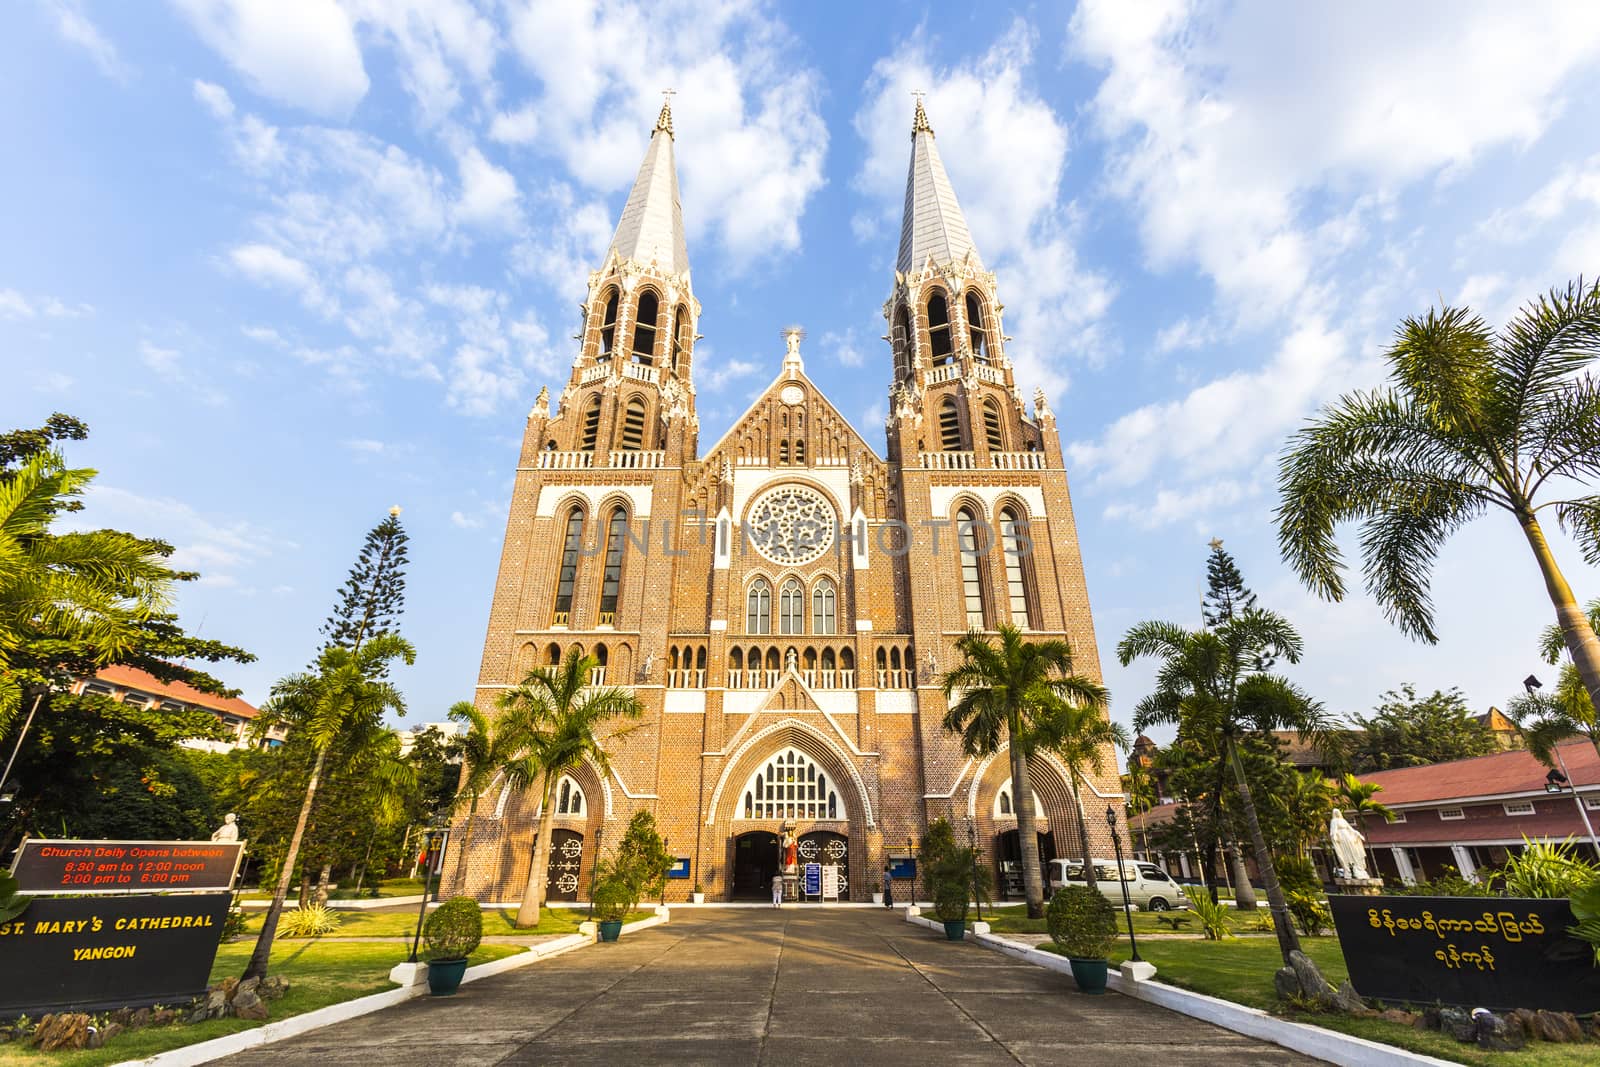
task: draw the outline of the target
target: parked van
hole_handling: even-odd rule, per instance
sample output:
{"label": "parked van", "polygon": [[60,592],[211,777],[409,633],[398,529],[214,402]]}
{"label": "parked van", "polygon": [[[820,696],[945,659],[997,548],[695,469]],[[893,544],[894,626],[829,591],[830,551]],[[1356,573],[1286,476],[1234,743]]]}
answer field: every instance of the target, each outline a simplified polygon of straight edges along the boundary
{"label": "parked van", "polygon": [[[1156,864],[1144,861],[1125,860],[1122,865],[1123,879],[1131,903],[1142,910],[1157,911],[1189,908],[1189,902],[1183,890],[1171,876]],[[1085,885],[1081,860],[1058,858],[1051,861],[1049,885],[1052,891],[1067,885]],[[1118,882],[1115,861],[1095,859],[1096,883],[1103,895],[1119,908],[1123,904],[1122,889]]]}

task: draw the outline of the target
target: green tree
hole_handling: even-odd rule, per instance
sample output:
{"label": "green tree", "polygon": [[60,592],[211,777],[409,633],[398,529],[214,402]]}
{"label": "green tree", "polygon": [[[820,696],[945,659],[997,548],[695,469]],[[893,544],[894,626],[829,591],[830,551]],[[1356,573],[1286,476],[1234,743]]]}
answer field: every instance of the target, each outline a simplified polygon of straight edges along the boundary
{"label": "green tree", "polygon": [[1043,712],[1064,702],[1102,711],[1109,696],[1102,685],[1074,672],[1070,647],[1065,640],[1028,641],[1015,627],[1004,623],[997,632],[998,645],[977,630],[967,633],[955,643],[961,661],[941,678],[942,691],[950,703],[942,724],[944,731],[960,734],[965,753],[983,759],[1008,744],[1023,870],[1024,890],[1029,918],[1043,916],[1043,886],[1028,762],[1036,747],[1035,728]]}
{"label": "green tree", "polygon": [[1221,539],[1213,539],[1207,563],[1207,590],[1202,599],[1202,613],[1206,626],[1214,627],[1230,621],[1234,616],[1257,606],[1255,594],[1248,589],[1232,556],[1223,548]]}
{"label": "green tree", "polygon": [[615,869],[628,881],[633,901],[655,899],[663,893],[667,874],[672,864],[666,845],[658,831],[653,814],[646,810],[641,810],[634,813],[614,856]]}
{"label": "green tree", "polygon": [[1153,621],[1135,625],[1118,644],[1118,658],[1125,667],[1143,656],[1159,660],[1155,690],[1138,702],[1133,725],[1141,731],[1158,724],[1177,726],[1180,737],[1220,746],[1246,821],[1284,961],[1299,945],[1240,754],[1241,743],[1246,737],[1269,735],[1273,730],[1290,729],[1313,741],[1328,728],[1321,707],[1285,678],[1257,671],[1255,665],[1267,657],[1297,663],[1304,647],[1298,634],[1285,618],[1268,611],[1250,610],[1213,629],[1191,632],[1173,623]]}
{"label": "green tree", "polygon": [[1319,772],[1287,771],[1286,788],[1270,791],[1269,795],[1283,823],[1275,848],[1281,854],[1308,856],[1311,848],[1325,836],[1334,803],[1334,790]]}
{"label": "green tree", "polygon": [[1436,691],[1424,698],[1419,698],[1414,687],[1406,682],[1400,689],[1387,691],[1371,717],[1352,716],[1358,731],[1351,741],[1350,761],[1355,773],[1424,765],[1484,755],[1499,750],[1490,729],[1473,715],[1460,690]]}
{"label": "green tree", "polygon": [[339,602],[322,628],[327,647],[357,648],[365,639],[380,633],[395,632],[397,621],[403,610],[408,537],[399,521],[400,508],[393,507],[385,519],[370,531],[339,595]]}
{"label": "green tree", "polygon": [[456,892],[465,892],[465,872],[471,834],[479,801],[483,794],[504,771],[505,765],[518,754],[507,750],[507,741],[512,739],[508,730],[499,728],[470,701],[457,701],[447,712],[450,719],[463,725],[466,729],[452,741],[452,751],[460,760],[462,772],[456,798],[456,806],[467,803],[467,816],[461,837],[455,877]]}
{"label": "green tree", "polygon": [[[1556,683],[1548,692],[1531,691],[1508,702],[1506,713],[1522,730],[1524,745],[1542,762],[1554,768],[1556,764],[1554,750],[1556,745],[1575,738],[1585,738],[1600,752],[1600,726],[1597,722],[1596,706],[1589,698],[1581,677],[1568,655],[1563,634],[1559,627],[1550,626],[1541,633],[1540,650],[1546,662],[1560,665]],[[1586,609],[1591,626],[1600,628],[1600,598],[1589,602]]]}
{"label": "green tree", "polygon": [[406,704],[398,689],[382,679],[390,663],[398,658],[411,665],[416,657],[412,646],[398,635],[385,633],[366,640],[358,650],[330,647],[319,656],[317,672],[292,675],[276,683],[254,726],[261,733],[280,723],[292,723],[294,730],[315,752],[298,817],[286,850],[274,895],[243,978],[265,977],[276,928],[293,876],[297,858],[330,749],[351,734],[372,729],[390,709],[403,716]]}
{"label": "green tree", "polygon": [[1098,774],[1104,772],[1107,756],[1114,748],[1129,749],[1131,741],[1125,728],[1109,720],[1100,708],[1053,698],[1043,704],[1034,728],[1036,746],[1055,755],[1068,768],[1078,822],[1079,842],[1087,883],[1091,888],[1096,885],[1095,866],[1087,832],[1088,816],[1083,805],[1081,792],[1085,767]]}
{"label": "green tree", "polygon": [[1345,521],[1361,521],[1363,568],[1368,589],[1403,632],[1436,643],[1430,585],[1432,564],[1452,532],[1495,507],[1516,520],[1538,565],[1564,641],[1592,702],[1600,707],[1600,642],[1557,563],[1539,519],[1547,508],[1577,541],[1587,562],[1600,565],[1600,495],[1545,498],[1561,486],[1588,487],[1600,472],[1600,385],[1589,371],[1600,352],[1600,287],[1580,280],[1530,302],[1497,334],[1468,309],[1449,307],[1404,320],[1388,353],[1389,384],[1383,389],[1346,394],[1292,438],[1280,465],[1279,543],[1284,557],[1312,590],[1329,599],[1342,599],[1346,588],[1334,529]]}
{"label": "green tree", "polygon": [[601,733],[617,720],[637,720],[644,710],[632,693],[621,688],[589,686],[590,676],[599,661],[573,647],[559,665],[538,668],[530,672],[519,686],[504,692],[499,699],[502,714],[497,727],[509,734],[508,746],[519,755],[507,764],[508,778],[515,787],[537,784],[541,800],[539,824],[529,879],[514,924],[520,928],[538,924],[543,903],[554,817],[555,790],[561,776],[587,761],[602,778],[611,771],[607,747],[631,731],[632,727],[620,727]]}
{"label": "green tree", "polygon": [[1383,791],[1383,786],[1377,783],[1363,782],[1354,773],[1345,773],[1338,783],[1336,793],[1342,809],[1352,811],[1356,814],[1372,863],[1368,873],[1378,878],[1376,856],[1367,833],[1366,819],[1369,814],[1380,817],[1387,822],[1393,822],[1394,812],[1375,799],[1376,794]]}

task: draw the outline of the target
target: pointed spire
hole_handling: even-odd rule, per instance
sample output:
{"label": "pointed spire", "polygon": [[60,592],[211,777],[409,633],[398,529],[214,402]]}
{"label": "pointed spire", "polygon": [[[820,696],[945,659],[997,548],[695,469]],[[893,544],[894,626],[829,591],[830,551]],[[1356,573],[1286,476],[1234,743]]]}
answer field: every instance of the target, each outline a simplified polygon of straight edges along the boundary
{"label": "pointed spire", "polygon": [[919,270],[930,256],[936,265],[970,259],[971,265],[981,269],[982,264],[938,151],[930,122],[919,96],[917,101],[912,134],[913,148],[907,182],[903,221],[896,270],[904,274]]}
{"label": "pointed spire", "polygon": [[647,265],[654,261],[659,269],[669,274],[685,273],[689,268],[675,163],[670,97],[663,107],[652,134],[649,146],[621,216],[610,248],[621,257]]}

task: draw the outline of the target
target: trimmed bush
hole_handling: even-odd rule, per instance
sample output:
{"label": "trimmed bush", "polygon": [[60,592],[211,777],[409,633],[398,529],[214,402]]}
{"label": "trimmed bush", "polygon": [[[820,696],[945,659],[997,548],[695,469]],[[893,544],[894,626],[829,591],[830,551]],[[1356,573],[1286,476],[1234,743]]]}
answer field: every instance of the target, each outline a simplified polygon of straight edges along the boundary
{"label": "trimmed bush", "polygon": [[1116,911],[1099,891],[1085,886],[1068,885],[1056,891],[1049,904],[1046,915],[1047,928],[1052,940],[1068,958],[1086,959],[1106,959],[1116,940]]}
{"label": "trimmed bush", "polygon": [[1305,936],[1319,936],[1332,924],[1331,914],[1322,901],[1319,893],[1295,890],[1286,893],[1286,901],[1289,911]]}
{"label": "trimmed bush", "polygon": [[424,929],[425,958],[429,961],[453,960],[464,959],[478,948],[482,935],[482,919],[479,905],[473,898],[462,896],[450,899],[433,911],[427,918]]}
{"label": "trimmed bush", "polygon": [[635,905],[634,888],[628,877],[610,869],[603,869],[596,877],[591,893],[594,915],[598,921],[621,921]]}
{"label": "trimmed bush", "polygon": [[334,933],[342,924],[342,916],[321,904],[311,904],[286,912],[280,919],[279,933],[286,937],[312,937]]}

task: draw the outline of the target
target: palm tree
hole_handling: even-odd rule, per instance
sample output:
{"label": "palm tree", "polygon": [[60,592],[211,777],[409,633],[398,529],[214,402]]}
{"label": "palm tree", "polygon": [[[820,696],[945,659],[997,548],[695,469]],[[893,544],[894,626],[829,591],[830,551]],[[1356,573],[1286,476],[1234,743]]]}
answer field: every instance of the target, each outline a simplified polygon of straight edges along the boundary
{"label": "palm tree", "polygon": [[1084,783],[1083,769],[1087,767],[1098,774],[1104,770],[1106,756],[1113,745],[1126,751],[1132,745],[1125,727],[1106,718],[1100,707],[1054,698],[1046,701],[1034,728],[1036,746],[1057,756],[1068,769],[1078,820],[1079,841],[1087,885],[1096,887],[1093,859],[1087,832],[1087,817],[1081,797],[1081,787]]}
{"label": "palm tree", "polygon": [[1288,787],[1273,798],[1284,815],[1286,828],[1298,855],[1309,856],[1311,846],[1325,835],[1334,804],[1335,793],[1328,781],[1315,771],[1295,772],[1288,775]]}
{"label": "palm tree", "polygon": [[390,709],[403,716],[406,704],[398,689],[381,677],[392,660],[400,659],[409,665],[415,661],[414,647],[394,633],[371,635],[357,650],[331,646],[318,657],[316,673],[293,674],[275,684],[253,727],[260,736],[275,725],[292,723],[294,733],[316,752],[298,817],[282,862],[278,884],[242,979],[265,977],[276,928],[292,880],[302,842],[330,749],[353,735],[371,730]]}
{"label": "palm tree", "polygon": [[139,627],[168,606],[174,581],[183,577],[163,564],[167,546],[108,530],[51,535],[48,528],[56,514],[80,495],[96,472],[90,469],[67,469],[59,453],[45,452],[32,457],[0,481],[0,731],[4,731],[20,705],[24,684],[45,683],[11,668],[12,657],[32,642],[60,641],[93,648],[98,664],[112,663],[136,648],[143,633]]}
{"label": "palm tree", "polygon": [[457,809],[464,800],[468,805],[467,816],[462,834],[455,879],[456,893],[465,892],[465,867],[476,810],[481,796],[501,773],[510,753],[506,751],[506,741],[510,736],[508,732],[495,729],[485,714],[469,701],[458,701],[449,708],[447,717],[466,726],[465,732],[454,740],[453,749],[462,759],[462,777],[455,801]]}
{"label": "palm tree", "polygon": [[1375,851],[1367,835],[1366,818],[1368,814],[1379,816],[1389,823],[1395,819],[1393,811],[1374,799],[1376,793],[1383,791],[1383,786],[1377,783],[1363,782],[1352,773],[1346,772],[1337,784],[1337,793],[1343,808],[1356,812],[1372,865],[1369,872],[1374,877],[1378,877]]}
{"label": "palm tree", "polygon": [[1140,732],[1155,724],[1177,725],[1180,740],[1193,740],[1203,748],[1217,746],[1231,775],[1252,842],[1284,961],[1299,946],[1239,752],[1240,742],[1248,736],[1266,736],[1273,730],[1292,729],[1314,742],[1328,727],[1320,706],[1287,680],[1255,669],[1272,658],[1297,663],[1304,647],[1295,629],[1278,614],[1251,608],[1212,630],[1189,631],[1174,623],[1152,621],[1135,625],[1118,645],[1119,661],[1125,666],[1146,655],[1160,660],[1155,690],[1138,703],[1133,726]]}
{"label": "palm tree", "polygon": [[615,687],[590,687],[589,678],[599,661],[572,648],[560,664],[531,670],[521,685],[504,693],[499,700],[503,713],[495,728],[506,733],[508,750],[518,754],[505,765],[508,779],[517,788],[538,783],[541,800],[540,817],[530,877],[514,924],[519,927],[538,925],[544,895],[554,818],[555,793],[561,775],[588,761],[602,778],[611,771],[606,745],[631,732],[632,726],[599,735],[601,728],[614,719],[640,719],[644,709],[630,691]]}
{"label": "palm tree", "polygon": [[1070,645],[1064,640],[1027,641],[1016,627],[1003,623],[998,630],[998,646],[981,632],[971,631],[955,643],[962,660],[940,679],[946,700],[959,693],[943,719],[943,730],[962,735],[963,750],[970,756],[983,759],[1008,744],[1028,915],[1035,919],[1043,915],[1043,888],[1036,830],[1036,816],[1026,765],[1036,746],[1035,727],[1044,712],[1064,702],[1100,710],[1107,704],[1107,692],[1099,683],[1074,673]]}
{"label": "palm tree", "polygon": [[1600,472],[1600,385],[1589,372],[1600,353],[1600,284],[1585,286],[1581,279],[1526,304],[1497,335],[1469,309],[1449,307],[1403,321],[1387,354],[1391,384],[1379,390],[1346,394],[1293,437],[1280,465],[1279,543],[1283,556],[1317,594],[1338,601],[1346,591],[1334,528],[1343,521],[1362,521],[1363,568],[1367,587],[1403,632],[1436,643],[1429,579],[1432,564],[1451,532],[1495,506],[1516,519],[1540,568],[1561,634],[1592,703],[1600,708],[1600,642],[1554,558],[1538,514],[1551,507],[1558,521],[1577,541],[1588,563],[1600,564],[1600,495],[1542,500],[1546,488],[1591,482]]}

